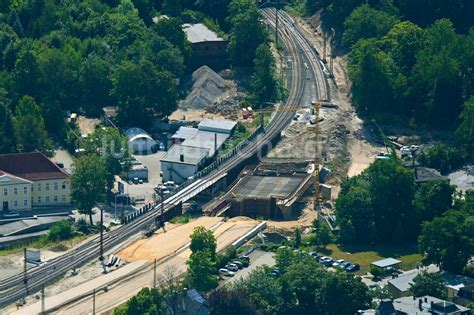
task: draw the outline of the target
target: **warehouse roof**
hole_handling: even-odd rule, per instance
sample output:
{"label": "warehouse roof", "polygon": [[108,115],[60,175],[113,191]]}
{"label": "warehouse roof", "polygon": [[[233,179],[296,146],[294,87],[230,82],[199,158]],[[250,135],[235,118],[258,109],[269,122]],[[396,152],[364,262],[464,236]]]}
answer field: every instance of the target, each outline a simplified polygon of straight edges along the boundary
{"label": "warehouse roof", "polygon": [[163,162],[167,162],[183,164],[192,165],[197,165],[201,163],[205,159],[209,156],[209,149],[205,148],[196,147],[181,145],[173,145],[168,151],[164,157],[159,161]]}
{"label": "warehouse roof", "polygon": [[214,156],[215,152],[215,148],[220,149],[223,144],[228,138],[230,135],[225,133],[213,132],[199,130],[195,128],[185,127],[181,127],[172,137],[174,139],[178,139],[185,140],[180,144],[187,146],[205,148],[209,149],[209,156]]}
{"label": "warehouse roof", "polygon": [[401,292],[407,292],[410,288],[413,283],[413,279],[420,273],[418,272],[410,272],[412,273],[403,274],[396,278],[392,279],[388,281],[392,286],[396,288]]}
{"label": "warehouse roof", "polygon": [[192,43],[196,43],[214,41],[224,41],[224,39],[220,37],[214,32],[212,31],[203,24],[201,23],[197,23],[199,24],[184,24],[183,26],[185,34],[186,33],[188,41]]}

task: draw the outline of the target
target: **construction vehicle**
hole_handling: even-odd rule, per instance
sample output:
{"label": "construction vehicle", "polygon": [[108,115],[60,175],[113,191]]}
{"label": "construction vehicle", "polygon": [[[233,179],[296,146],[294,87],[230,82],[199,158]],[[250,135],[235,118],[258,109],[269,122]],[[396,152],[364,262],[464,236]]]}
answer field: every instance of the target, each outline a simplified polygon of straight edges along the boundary
{"label": "construction vehicle", "polygon": [[396,159],[397,155],[396,153],[396,149],[391,140],[385,135],[383,131],[377,123],[375,119],[372,120],[372,121],[379,131],[380,135],[380,137],[386,149],[387,153],[381,153],[377,155],[377,159]]}

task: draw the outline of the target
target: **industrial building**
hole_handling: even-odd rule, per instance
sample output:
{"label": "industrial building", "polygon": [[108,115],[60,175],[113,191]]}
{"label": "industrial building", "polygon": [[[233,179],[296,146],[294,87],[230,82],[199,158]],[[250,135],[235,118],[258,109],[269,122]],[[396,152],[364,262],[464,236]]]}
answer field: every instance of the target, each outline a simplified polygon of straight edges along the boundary
{"label": "industrial building", "polygon": [[0,155],[0,200],[2,215],[8,214],[14,212],[30,211],[34,208],[44,208],[70,205],[70,190],[69,175],[40,152],[32,152],[28,153],[21,153]]}
{"label": "industrial building", "polygon": [[161,160],[161,166],[163,181],[173,181],[177,184],[181,184],[196,173],[199,169],[203,167],[209,157],[209,149],[176,144],[175,143]]}
{"label": "industrial building", "polygon": [[192,44],[193,57],[193,61],[197,67],[197,65],[207,65],[218,64],[227,62],[227,49],[228,41],[219,36],[214,32],[205,26],[204,24],[199,23],[197,24],[184,24],[183,28],[188,40]]}
{"label": "industrial building", "polygon": [[135,154],[147,155],[156,152],[158,149],[158,145],[156,142],[147,132],[140,128],[130,128],[123,133],[128,139],[128,144],[131,151]]}
{"label": "industrial building", "polygon": [[237,123],[231,121],[207,120],[207,119],[198,124],[198,128],[194,128],[182,126],[178,130],[172,137],[173,145],[167,153],[161,160],[161,166],[163,181],[173,181],[178,184],[182,183],[192,176],[206,164],[207,160],[215,156],[218,151],[231,135]]}

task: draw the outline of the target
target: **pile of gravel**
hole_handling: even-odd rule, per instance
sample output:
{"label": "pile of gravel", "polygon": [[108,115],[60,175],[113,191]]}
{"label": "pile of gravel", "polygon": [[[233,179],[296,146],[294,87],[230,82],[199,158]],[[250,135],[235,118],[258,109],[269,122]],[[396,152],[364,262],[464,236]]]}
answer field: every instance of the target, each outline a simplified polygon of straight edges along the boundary
{"label": "pile of gravel", "polygon": [[216,114],[220,114],[227,118],[233,119],[237,119],[241,109],[240,104],[242,97],[241,95],[234,96],[228,97],[221,101],[216,102],[207,108],[206,111],[210,113]]}
{"label": "pile of gravel", "polygon": [[180,105],[181,108],[186,109],[194,109],[201,110],[206,109],[217,102],[223,95],[229,87],[228,83],[220,76],[210,68],[207,66],[203,66],[192,73],[192,79],[193,85],[190,93]]}

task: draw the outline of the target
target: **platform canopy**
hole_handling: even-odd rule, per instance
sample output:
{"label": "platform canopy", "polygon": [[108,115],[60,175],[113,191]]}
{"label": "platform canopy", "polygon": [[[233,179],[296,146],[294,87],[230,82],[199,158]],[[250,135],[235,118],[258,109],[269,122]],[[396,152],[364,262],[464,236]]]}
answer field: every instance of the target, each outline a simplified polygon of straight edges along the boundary
{"label": "platform canopy", "polygon": [[372,261],[371,265],[383,269],[387,269],[396,267],[403,262],[400,262],[402,261],[392,258],[388,258],[373,262]]}

